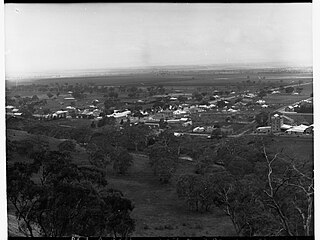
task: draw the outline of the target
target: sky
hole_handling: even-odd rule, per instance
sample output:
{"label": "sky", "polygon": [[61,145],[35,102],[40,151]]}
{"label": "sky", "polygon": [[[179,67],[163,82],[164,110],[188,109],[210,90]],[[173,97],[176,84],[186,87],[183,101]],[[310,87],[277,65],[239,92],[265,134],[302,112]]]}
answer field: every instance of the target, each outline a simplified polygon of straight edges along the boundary
{"label": "sky", "polygon": [[280,62],[312,66],[312,3],[270,4],[219,4],[131,3],[107,3],[85,4],[5,4],[5,59],[7,76],[50,72],[77,71],[100,69],[139,67],[171,65],[203,65],[216,64]]}

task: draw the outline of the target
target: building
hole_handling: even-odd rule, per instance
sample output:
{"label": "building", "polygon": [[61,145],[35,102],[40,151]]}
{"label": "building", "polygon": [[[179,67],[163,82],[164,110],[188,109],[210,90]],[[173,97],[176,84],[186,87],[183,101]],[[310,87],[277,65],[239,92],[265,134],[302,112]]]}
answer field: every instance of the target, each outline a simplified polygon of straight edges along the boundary
{"label": "building", "polygon": [[271,126],[267,126],[263,127],[258,127],[256,130],[257,133],[271,133]]}
{"label": "building", "polygon": [[294,112],[294,107],[292,106],[288,106],[285,108],[285,112]]}
{"label": "building", "polygon": [[109,117],[114,117],[116,121],[117,124],[119,124],[124,121],[128,121],[127,120],[131,114],[131,111],[127,110],[122,112],[117,111],[112,114],[106,116]]}
{"label": "building", "polygon": [[300,135],[305,134],[305,131],[310,127],[302,124],[298,126],[295,126],[287,130],[286,131],[287,134],[296,135]]}
{"label": "building", "polygon": [[57,118],[66,118],[66,117],[68,113],[68,111],[64,111],[60,110],[62,111],[56,111],[55,113]]}
{"label": "building", "polygon": [[283,124],[283,118],[282,116],[278,114],[273,114],[275,115],[272,115],[270,119],[271,125],[271,132],[276,133],[274,132],[279,132],[281,131],[281,127]]}

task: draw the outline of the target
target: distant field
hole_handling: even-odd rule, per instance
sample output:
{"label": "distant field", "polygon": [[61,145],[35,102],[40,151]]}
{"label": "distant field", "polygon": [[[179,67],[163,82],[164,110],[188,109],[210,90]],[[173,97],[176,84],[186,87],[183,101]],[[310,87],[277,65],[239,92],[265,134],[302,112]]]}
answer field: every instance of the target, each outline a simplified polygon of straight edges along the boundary
{"label": "distant field", "polygon": [[266,102],[268,104],[292,104],[298,101],[306,99],[310,97],[311,93],[313,93],[313,84],[310,84],[301,86],[303,88],[302,92],[298,95],[288,94],[270,94],[267,96],[263,98]]}
{"label": "distant field", "polygon": [[273,137],[274,141],[274,144],[272,145],[274,148],[279,150],[283,149],[283,152],[295,158],[300,161],[304,161],[305,160],[310,161],[310,160],[314,161],[313,155],[314,153],[314,140],[313,138],[285,137]]}
{"label": "distant field", "polygon": [[[107,85],[111,86],[126,85],[156,85],[161,84],[167,86],[223,86],[227,84],[233,84],[237,82],[247,81],[249,76],[250,80],[259,83],[261,78],[266,78],[260,81],[263,82],[268,82],[272,83],[279,82],[286,84],[287,83],[298,82],[299,79],[306,81],[312,81],[312,73],[293,71],[292,72],[274,69],[248,69],[244,70],[230,70],[226,71],[216,70],[200,70],[170,71],[165,74],[158,74],[152,71],[143,73],[120,74],[116,75],[102,76],[72,77],[64,77],[34,80],[30,80],[20,83],[23,84],[27,84],[36,83],[43,84],[58,83],[62,84],[68,82],[69,84],[82,83],[94,83],[97,85]],[[15,81],[7,82],[7,86],[15,86]]]}

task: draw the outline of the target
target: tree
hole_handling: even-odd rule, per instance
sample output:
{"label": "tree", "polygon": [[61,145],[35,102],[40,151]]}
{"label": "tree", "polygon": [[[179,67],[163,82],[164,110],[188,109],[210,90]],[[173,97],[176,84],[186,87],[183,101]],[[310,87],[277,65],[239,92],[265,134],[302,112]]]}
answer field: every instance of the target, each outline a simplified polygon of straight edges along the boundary
{"label": "tree", "polygon": [[[262,148],[267,166],[267,179],[268,187],[263,191],[267,197],[266,201],[268,205],[273,210],[273,214],[280,219],[281,229],[287,235],[293,236],[294,235],[303,235],[308,236],[313,235],[313,218],[314,186],[313,167],[306,162],[301,164],[299,163],[293,158],[289,156],[285,156],[285,159],[280,157],[281,153],[277,153],[272,156],[268,155],[265,147]],[[299,225],[304,228],[299,229]]]}
{"label": "tree", "polygon": [[[313,167],[312,162],[305,162],[299,161],[286,155],[281,150],[268,147],[270,143],[264,139],[256,138],[251,139],[241,138],[243,139],[231,140],[223,144],[217,151],[217,157],[223,161],[226,169],[233,180],[213,179],[212,184],[215,185],[225,183],[227,187],[219,188],[216,190],[217,200],[216,205],[223,209],[231,219],[235,227],[237,234],[242,235],[313,235]],[[236,160],[240,165],[234,165]]]}
{"label": "tree", "polygon": [[177,182],[177,186],[176,186],[178,197],[182,199],[185,199],[187,203],[190,210],[201,211],[209,211],[212,206],[214,205],[214,201],[216,197],[214,194],[212,182],[210,180],[210,176],[197,175],[193,174],[186,174],[179,177]]}
{"label": "tree", "polygon": [[38,101],[39,99],[40,98],[36,95],[33,95],[32,100],[34,101]]}
{"label": "tree", "polygon": [[26,107],[22,107],[20,110],[20,111],[25,118],[31,118],[33,113],[33,108],[31,111],[31,109]]}
{"label": "tree", "polygon": [[111,155],[111,160],[113,163],[113,167],[114,171],[118,174],[124,174],[128,171],[129,167],[133,164],[133,158],[128,152],[125,148],[119,147],[118,149],[117,147]]}
{"label": "tree", "polygon": [[181,95],[179,96],[178,97],[178,101],[182,103],[183,103],[187,101],[187,97]]}
{"label": "tree", "polygon": [[176,170],[178,157],[178,152],[176,148],[170,147],[169,145],[165,145],[169,143],[168,142],[167,140],[166,142],[161,144],[159,142],[149,147],[149,154],[150,164],[152,168],[154,173],[158,178],[160,182],[164,183],[168,183]]}
{"label": "tree", "polygon": [[67,151],[71,152],[75,151],[76,145],[73,141],[69,140],[68,140],[61,142],[58,146],[59,151]]}
{"label": "tree", "polygon": [[22,163],[16,163],[13,165],[7,165],[7,196],[9,201],[11,202],[15,209],[15,214],[18,220],[24,222],[19,226],[19,230],[27,236],[33,237],[35,233],[33,226],[36,224],[33,214],[34,205],[38,200],[40,198],[36,184],[30,179],[33,173],[32,169],[26,164]]}
{"label": "tree", "polygon": [[111,163],[110,154],[106,154],[103,150],[99,149],[95,149],[97,150],[91,150],[89,153],[89,162],[93,165],[100,168],[104,169]]}
{"label": "tree", "polygon": [[8,198],[16,208],[16,215],[23,223],[20,229],[25,232],[27,236],[34,236],[37,231],[41,236],[50,237],[69,236],[75,233],[85,236],[101,235],[110,232],[110,229],[126,238],[134,229],[134,220],[129,216],[134,207],[129,199],[124,198],[123,194],[117,195],[115,190],[109,191],[108,195],[103,194],[101,190],[106,188],[105,172],[94,167],[80,166],[73,164],[70,155],[66,152],[47,151],[34,153],[33,162],[29,163],[16,163],[12,165],[8,165],[7,173],[8,193]]}
{"label": "tree", "polygon": [[123,134],[127,140],[127,146],[129,146],[133,143],[134,144],[134,148],[136,152],[138,151],[138,147],[139,145],[143,145],[146,146],[147,144],[147,138],[150,132],[150,130],[147,126],[143,125],[135,125],[129,126],[131,125],[126,125],[123,130]]}
{"label": "tree", "polygon": [[286,87],[285,90],[286,93],[290,93],[291,94],[294,90],[294,88],[292,87]]}
{"label": "tree", "polygon": [[301,93],[303,89],[302,87],[297,87],[296,90],[297,93],[301,94]]}
{"label": "tree", "polygon": [[224,108],[222,107],[226,106],[226,104],[224,100],[219,100],[217,103],[217,107],[220,108]]}
{"label": "tree", "polygon": [[194,210],[199,211],[199,206],[201,190],[201,184],[202,180],[200,175],[196,175],[195,174],[191,175],[183,175],[178,179],[176,188],[177,190],[178,197],[181,199],[185,199],[187,203],[190,210]]}
{"label": "tree", "polygon": [[261,99],[266,96],[267,96],[267,91],[263,90],[260,90],[257,96]]}
{"label": "tree", "polygon": [[44,114],[50,114],[51,112],[52,111],[48,108],[44,108],[43,111]]}
{"label": "tree", "polygon": [[204,175],[210,173],[212,173],[214,168],[212,168],[215,164],[215,160],[216,154],[215,149],[210,147],[206,147],[204,150],[199,148],[200,152],[199,156],[196,156],[197,160],[196,166],[195,167],[195,171],[197,174],[201,174]]}
{"label": "tree", "polygon": [[113,109],[114,109],[119,105],[119,101],[115,99],[111,98],[106,98],[104,102],[104,105],[106,114],[110,114],[113,113]]}
{"label": "tree", "polygon": [[268,124],[269,118],[269,113],[264,111],[263,111],[259,113],[255,116],[255,120],[259,127],[262,126],[266,126]]}
{"label": "tree", "polygon": [[118,93],[113,91],[110,91],[112,92],[108,92],[110,93],[108,94],[110,98],[115,99],[119,98],[118,97]]}
{"label": "tree", "polygon": [[102,127],[106,125],[109,125],[114,126],[116,122],[116,121],[114,117],[103,117],[102,119],[98,121],[97,125],[98,127]]}
{"label": "tree", "polygon": [[203,95],[201,93],[197,92],[193,92],[192,97],[198,101],[201,101],[203,99]]}
{"label": "tree", "polygon": [[53,94],[50,92],[48,92],[47,95],[50,99],[51,98],[53,97]]}
{"label": "tree", "polygon": [[81,92],[77,90],[75,90],[72,94],[73,97],[77,99],[80,99],[84,97],[84,94]]}
{"label": "tree", "polygon": [[134,207],[132,203],[129,199],[124,198],[122,192],[114,189],[110,189],[106,192],[103,192],[102,194],[104,202],[110,206],[110,214],[109,214],[106,227],[108,232],[113,234],[114,238],[119,236],[116,234],[120,234],[121,238],[126,238],[134,231],[135,227],[135,220],[130,217],[130,213],[133,211]]}

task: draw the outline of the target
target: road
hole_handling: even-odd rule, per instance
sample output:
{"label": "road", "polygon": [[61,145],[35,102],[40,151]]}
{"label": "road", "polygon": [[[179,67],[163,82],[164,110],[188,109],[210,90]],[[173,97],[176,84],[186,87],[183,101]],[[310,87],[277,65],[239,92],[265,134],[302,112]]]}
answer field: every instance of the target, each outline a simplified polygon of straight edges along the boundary
{"label": "road", "polygon": [[[290,87],[294,87],[306,85],[313,84],[313,82],[306,82],[308,83],[304,83],[291,85],[284,86],[284,88]],[[271,91],[275,91],[280,89],[280,87],[275,88],[271,89]]]}
{"label": "road", "polygon": [[238,97],[236,96],[232,96],[230,97],[229,97],[224,98],[224,97],[214,100],[208,102],[211,104],[216,104],[218,101],[223,100],[228,100]]}

